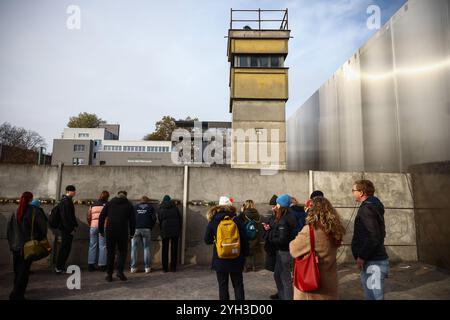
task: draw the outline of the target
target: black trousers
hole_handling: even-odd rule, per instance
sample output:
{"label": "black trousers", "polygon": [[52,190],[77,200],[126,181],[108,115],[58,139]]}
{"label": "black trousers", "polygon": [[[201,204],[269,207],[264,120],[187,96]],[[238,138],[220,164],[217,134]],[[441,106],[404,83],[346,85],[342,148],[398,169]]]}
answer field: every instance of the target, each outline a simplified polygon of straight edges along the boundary
{"label": "black trousers", "polygon": [[117,274],[123,274],[128,247],[128,233],[122,234],[116,234],[111,232],[107,232],[106,235],[107,257],[107,273],[112,276],[115,264],[116,248],[118,249],[118,253]]}
{"label": "black trousers", "polygon": [[170,264],[170,270],[174,272],[176,271],[178,254],[178,242],[179,238],[177,237],[173,237],[169,238],[163,238],[162,241],[162,259],[163,269],[164,271],[168,271],[169,265],[169,259],[168,255],[169,247],[169,242],[170,244],[171,257]]}
{"label": "black trousers", "polygon": [[13,257],[14,279],[14,284],[13,289],[9,296],[10,300],[21,300],[25,299],[24,295],[27,287],[29,277],[29,273],[32,262],[29,260],[25,260],[23,256],[22,250],[17,252],[13,252]]}
{"label": "black trousers", "polygon": [[73,239],[75,237],[69,233],[63,231],[59,234],[61,234],[61,246],[59,250],[56,265],[57,269],[64,270],[65,270],[66,266],[66,263],[71,251]]}
{"label": "black trousers", "polygon": [[217,278],[219,286],[219,300],[230,300],[228,285],[230,277],[231,279],[235,294],[235,300],[245,300],[244,285],[243,280],[243,276],[242,272],[240,273],[227,273],[217,272]]}

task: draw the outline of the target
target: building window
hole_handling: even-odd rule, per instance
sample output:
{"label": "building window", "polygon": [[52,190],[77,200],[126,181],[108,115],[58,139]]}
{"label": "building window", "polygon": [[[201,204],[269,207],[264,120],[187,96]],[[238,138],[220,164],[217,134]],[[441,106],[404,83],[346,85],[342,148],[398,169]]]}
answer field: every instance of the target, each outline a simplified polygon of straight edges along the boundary
{"label": "building window", "polygon": [[78,136],[80,138],[89,138],[89,133],[79,133]]}
{"label": "building window", "polygon": [[247,68],[249,67],[254,68],[279,68],[284,66],[284,57],[281,55],[241,55],[235,57],[234,67],[238,67]]}
{"label": "building window", "polygon": [[97,153],[94,153],[93,158],[96,159],[97,155]]}
{"label": "building window", "polygon": [[84,158],[73,158],[73,165],[76,166],[80,165],[84,165],[85,161],[84,163]]}
{"label": "building window", "polygon": [[238,62],[236,66],[239,67],[249,67],[250,65],[249,66],[248,56],[241,56],[237,57],[237,59]]}
{"label": "building window", "polygon": [[85,150],[85,145],[74,145],[74,152],[84,152]]}
{"label": "building window", "polygon": [[100,147],[102,144],[102,140],[95,140],[95,146]]}

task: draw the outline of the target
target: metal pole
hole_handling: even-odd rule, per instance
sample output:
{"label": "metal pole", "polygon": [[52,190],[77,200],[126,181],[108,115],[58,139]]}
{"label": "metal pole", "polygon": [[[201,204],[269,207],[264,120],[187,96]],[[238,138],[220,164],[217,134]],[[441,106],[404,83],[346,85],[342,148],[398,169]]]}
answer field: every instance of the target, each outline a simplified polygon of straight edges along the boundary
{"label": "metal pole", "polygon": [[38,157],[38,165],[42,164],[41,163],[41,157],[42,151],[42,147],[39,148]]}
{"label": "metal pole", "polygon": [[261,30],[261,10],[259,7],[258,12],[258,18],[259,26],[259,30]]}
{"label": "metal pole", "polygon": [[189,168],[186,164],[186,166],[184,166],[184,175],[183,196],[183,217],[182,230],[181,257],[181,264],[184,265],[185,263],[186,241],[186,224],[187,220],[188,200],[189,172]]}

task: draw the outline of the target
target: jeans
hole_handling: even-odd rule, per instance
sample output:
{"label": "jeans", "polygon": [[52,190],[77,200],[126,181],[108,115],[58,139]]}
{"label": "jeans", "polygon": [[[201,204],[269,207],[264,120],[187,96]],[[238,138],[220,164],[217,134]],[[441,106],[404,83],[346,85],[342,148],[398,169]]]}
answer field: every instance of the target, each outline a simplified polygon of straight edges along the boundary
{"label": "jeans", "polygon": [[170,265],[170,271],[171,271],[175,272],[176,270],[177,265],[178,249],[178,242],[179,238],[177,237],[172,237],[170,238],[163,238],[162,241],[162,258],[163,270],[167,272],[169,269],[169,258],[168,254],[169,248],[169,241],[170,243],[171,258]]}
{"label": "jeans", "polygon": [[229,283],[229,277],[231,279],[235,294],[235,300],[245,300],[244,288],[243,277],[243,273],[227,273],[217,272],[217,278],[219,286],[219,300],[230,300],[228,287]]}
{"label": "jeans", "polygon": [[[90,241],[89,245],[88,264],[92,265],[98,262],[98,266],[106,266],[107,262],[106,251],[106,242],[105,238],[100,235],[98,228],[90,227]],[[98,251],[98,257],[96,256]]]}
{"label": "jeans", "polygon": [[58,254],[56,266],[58,270],[65,270],[66,268],[66,263],[71,251],[73,238],[74,238],[72,234],[68,233],[69,232],[62,231],[61,234],[61,246]]}
{"label": "jeans", "polygon": [[136,268],[137,264],[137,254],[139,243],[142,241],[144,252],[144,264],[145,268],[150,268],[151,264],[151,251],[150,247],[151,239],[151,229],[136,229],[133,238],[131,242],[131,268]]}
{"label": "jeans", "polygon": [[384,300],[384,280],[388,277],[389,273],[389,260],[381,260],[379,261],[367,261],[364,263],[364,267],[360,274],[361,278],[361,283],[364,290],[366,300]]}
{"label": "jeans", "polygon": [[275,264],[274,277],[278,291],[278,295],[280,300],[293,300],[293,283],[291,271],[292,271],[292,258],[289,251],[282,251],[276,250],[276,260]]}

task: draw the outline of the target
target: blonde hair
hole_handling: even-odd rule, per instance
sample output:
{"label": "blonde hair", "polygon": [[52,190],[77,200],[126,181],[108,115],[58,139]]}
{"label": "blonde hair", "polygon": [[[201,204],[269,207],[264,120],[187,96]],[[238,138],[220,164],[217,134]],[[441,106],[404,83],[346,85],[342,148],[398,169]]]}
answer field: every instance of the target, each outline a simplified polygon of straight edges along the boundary
{"label": "blonde hair", "polygon": [[345,233],[345,229],[342,225],[339,215],[328,199],[321,197],[315,197],[311,202],[311,206],[308,211],[308,215],[306,219],[307,223],[312,225],[316,228],[321,228],[326,234],[331,241],[337,246],[343,245],[342,244],[343,237]]}

